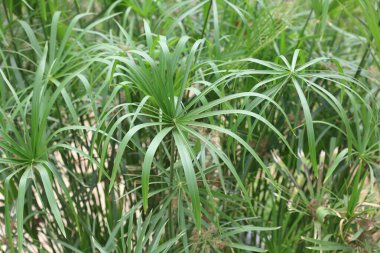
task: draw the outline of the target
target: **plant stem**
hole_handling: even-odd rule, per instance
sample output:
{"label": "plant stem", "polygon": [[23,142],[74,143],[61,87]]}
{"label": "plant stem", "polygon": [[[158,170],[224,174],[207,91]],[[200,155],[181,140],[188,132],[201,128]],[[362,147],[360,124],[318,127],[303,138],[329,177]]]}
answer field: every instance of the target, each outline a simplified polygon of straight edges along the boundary
{"label": "plant stem", "polygon": [[[8,9],[5,0],[3,0],[3,6],[7,22],[8,22],[9,26],[9,28],[8,28],[10,33],[12,42],[11,42],[15,51],[15,52],[19,52],[18,48],[15,41],[15,35],[14,35],[12,26],[13,20],[12,13],[8,13]],[[17,65],[17,66],[22,67],[20,55],[18,54],[16,54],[15,59],[16,57]],[[24,72],[22,71],[21,72],[22,79],[25,80]],[[4,32],[5,34],[5,31]]]}
{"label": "plant stem", "polygon": [[[171,139],[171,145],[170,150],[171,154],[170,155],[170,176],[169,187],[170,191],[173,187],[174,175],[175,151],[175,144],[174,137],[172,134]],[[172,201],[169,205],[169,215],[168,219],[169,227],[169,237],[170,239],[174,238],[174,228],[172,204]]]}
{"label": "plant stem", "polygon": [[303,41],[303,38],[302,38],[304,35],[306,28],[309,23],[311,16],[313,12],[313,11],[312,9],[309,13],[309,14],[305,23],[299,35],[296,47],[297,50],[299,48]]}
{"label": "plant stem", "polygon": [[[358,79],[357,78],[360,76],[361,72],[365,65],[367,57],[368,57],[368,54],[370,50],[371,46],[370,42],[369,41],[366,47],[366,49],[359,64],[354,77],[354,78]],[[372,42],[372,37],[371,40]]]}
{"label": "plant stem", "polygon": [[210,1],[207,12],[206,17],[204,21],[202,32],[201,37],[202,38],[204,37],[205,31],[209,16],[212,4],[213,4],[213,0],[210,0]]}

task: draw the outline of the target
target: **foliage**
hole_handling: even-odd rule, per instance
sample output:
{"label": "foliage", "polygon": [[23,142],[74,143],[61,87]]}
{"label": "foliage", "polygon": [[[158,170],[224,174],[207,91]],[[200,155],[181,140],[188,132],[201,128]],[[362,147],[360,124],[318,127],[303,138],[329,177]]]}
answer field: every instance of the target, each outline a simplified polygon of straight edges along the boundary
{"label": "foliage", "polygon": [[161,0],[76,1],[25,1],[3,0],[0,10],[0,219],[0,250],[6,252],[210,252],[380,252],[379,191],[380,167],[380,92],[380,6],[371,0],[328,1],[324,0],[306,1]]}

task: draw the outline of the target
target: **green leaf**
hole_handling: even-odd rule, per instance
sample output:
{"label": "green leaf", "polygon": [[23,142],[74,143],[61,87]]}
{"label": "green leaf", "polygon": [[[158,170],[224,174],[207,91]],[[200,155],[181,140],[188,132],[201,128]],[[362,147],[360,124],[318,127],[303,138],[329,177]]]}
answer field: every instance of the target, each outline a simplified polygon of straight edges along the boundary
{"label": "green leaf", "polygon": [[28,180],[32,178],[33,174],[31,168],[27,168],[29,169],[26,169],[24,173],[23,173],[19,182],[18,190],[17,203],[16,209],[17,227],[17,233],[18,237],[17,242],[18,248],[18,252],[21,253],[23,252],[23,237],[24,232],[23,229],[24,217],[24,213],[25,193],[26,193]]}
{"label": "green leaf", "polygon": [[[7,176],[6,180],[5,178],[4,186],[5,194],[4,192],[5,212],[5,220],[6,234],[9,241],[13,242],[12,224],[10,212],[10,198],[9,193],[10,185],[10,181],[14,175],[16,175],[22,169],[18,169]],[[14,252],[14,244],[12,243],[10,243],[10,249],[12,253]]]}
{"label": "green leaf", "polygon": [[22,20],[19,20],[19,22],[23,28],[28,37],[31,44],[31,46],[36,53],[37,53],[37,56],[42,56],[42,51],[38,41],[32,29],[28,23]]}
{"label": "green leaf", "polygon": [[163,140],[173,128],[174,127],[168,127],[163,129],[159,132],[157,134],[153,139],[150,144],[144,158],[142,176],[142,186],[143,206],[145,211],[147,210],[148,206],[149,179],[150,173],[150,172],[155,154],[160,144],[162,144]]}
{"label": "green leaf", "polygon": [[47,54],[48,50],[47,44],[46,44],[38,67],[33,85],[32,109],[32,118],[31,122],[32,136],[32,140],[33,158],[36,158],[40,152],[41,146],[40,140],[41,142],[42,135],[45,129],[41,128],[40,119],[41,109],[43,110],[41,98],[42,94],[41,93],[43,89],[44,82],[43,81],[43,76],[45,71],[46,61]]}
{"label": "green leaf", "polygon": [[230,247],[243,250],[245,251],[254,252],[267,252],[266,250],[256,247],[247,245],[240,243],[228,243],[227,245]]}
{"label": "green leaf", "polygon": [[293,76],[292,80],[295,87],[303,109],[305,121],[308,140],[310,157],[312,164],[314,174],[318,179],[318,170],[316,154],[316,146],[314,129],[313,125],[313,121],[308,103],[306,98],[297,80]]}
{"label": "green leaf", "polygon": [[343,149],[334,160],[333,164],[329,167],[325,176],[324,182],[326,183],[331,176],[335,171],[338,165],[347,157],[348,149]]}
{"label": "green leaf", "polygon": [[348,252],[352,252],[352,248],[343,244],[338,243],[329,241],[322,240],[318,240],[310,238],[304,237],[300,237],[304,240],[308,242],[311,242],[315,244],[317,244],[320,246],[308,247],[307,248],[312,250],[327,251],[335,251]]}
{"label": "green leaf", "polygon": [[47,197],[50,208],[55,219],[63,235],[66,237],[66,235],[62,219],[58,208],[56,199],[54,195],[54,191],[51,184],[50,180],[49,175],[46,169],[43,165],[37,164],[35,167],[39,172],[44,188],[46,197]]}
{"label": "green leaf", "polygon": [[123,138],[118,149],[118,151],[114,161],[114,164],[110,181],[109,190],[111,190],[115,181],[116,177],[124,151],[132,137],[140,130],[146,128],[156,126],[162,126],[165,124],[158,122],[152,122],[150,123],[145,123],[138,125],[135,126],[130,129]]}
{"label": "green leaf", "polygon": [[174,131],[173,134],[176,145],[181,161],[184,171],[187,185],[192,205],[194,218],[196,226],[200,231],[201,227],[201,215],[200,206],[201,208],[198,186],[197,181],[192,160],[189,154],[189,147],[187,142],[184,136],[180,132]]}
{"label": "green leaf", "polygon": [[331,209],[321,206],[319,206],[316,211],[317,220],[321,223],[324,223],[324,220],[327,215],[332,215],[336,216],[336,213],[331,210]]}

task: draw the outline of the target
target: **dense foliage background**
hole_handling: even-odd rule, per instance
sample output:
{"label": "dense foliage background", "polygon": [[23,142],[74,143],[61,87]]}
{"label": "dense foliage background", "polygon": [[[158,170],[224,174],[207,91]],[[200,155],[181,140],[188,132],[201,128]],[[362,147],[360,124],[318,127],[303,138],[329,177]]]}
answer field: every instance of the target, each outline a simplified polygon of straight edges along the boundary
{"label": "dense foliage background", "polygon": [[379,190],[380,160],[379,110],[380,106],[380,2],[373,0],[315,0],[311,1],[221,0],[97,0],[79,1],[45,0],[2,0],[0,11],[0,219],[0,251],[8,252],[287,252],[380,252]]}

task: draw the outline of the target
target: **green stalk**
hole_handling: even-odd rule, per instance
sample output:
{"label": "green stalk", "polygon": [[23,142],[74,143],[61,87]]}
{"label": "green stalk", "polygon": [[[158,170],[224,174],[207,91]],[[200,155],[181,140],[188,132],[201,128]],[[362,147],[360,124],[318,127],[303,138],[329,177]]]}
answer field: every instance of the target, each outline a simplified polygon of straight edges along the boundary
{"label": "green stalk", "polygon": [[[369,41],[366,47],[366,49],[359,64],[355,74],[354,77],[354,78],[358,79],[357,78],[360,76],[361,72],[365,65],[366,61],[368,57],[369,49],[370,51],[371,45]],[[372,39],[371,40],[372,42]]]}
{"label": "green stalk", "polygon": [[[9,30],[11,37],[12,44],[15,51],[15,52],[19,52],[19,50],[15,41],[15,37],[12,26],[13,26],[13,20],[12,13],[9,14],[8,11],[7,5],[5,0],[3,0],[3,6],[7,22],[8,22],[9,26]],[[21,62],[22,62],[19,54],[16,54],[15,57],[17,62],[17,66],[22,66]],[[21,73],[23,80],[25,80],[24,71],[21,71]]]}
{"label": "green stalk", "polygon": [[313,11],[312,9],[309,13],[309,14],[305,23],[299,35],[296,47],[297,50],[303,42],[302,36],[303,37],[307,26],[309,23],[311,16],[313,12]]}
{"label": "green stalk", "polygon": [[[171,138],[171,142],[170,153],[171,151],[170,158],[170,177],[169,186],[170,190],[173,189],[174,173],[175,152],[175,144],[174,137],[172,134]],[[175,234],[174,233],[174,227],[173,216],[172,203],[170,203],[169,206],[169,215],[168,219],[169,227],[169,237],[170,239],[174,238]]]}
{"label": "green stalk", "polygon": [[202,38],[204,37],[206,26],[208,21],[211,8],[212,4],[213,4],[213,0],[210,0],[210,1],[207,12],[206,17],[204,21],[202,32],[201,37]]}

